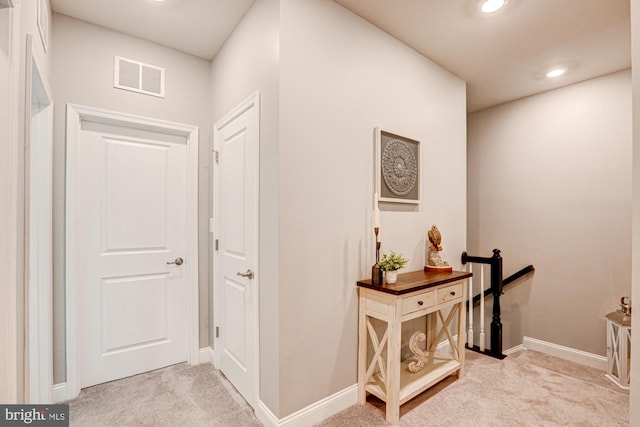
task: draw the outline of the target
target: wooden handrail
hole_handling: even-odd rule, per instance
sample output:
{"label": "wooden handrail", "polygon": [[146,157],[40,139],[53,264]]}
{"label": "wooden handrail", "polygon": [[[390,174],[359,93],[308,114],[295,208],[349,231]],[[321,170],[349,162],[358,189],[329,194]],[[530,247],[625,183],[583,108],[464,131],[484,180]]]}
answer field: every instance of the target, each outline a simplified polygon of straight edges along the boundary
{"label": "wooden handrail", "polygon": [[[504,292],[504,288],[508,286],[515,281],[520,278],[531,272],[535,271],[535,267],[532,265],[528,265],[530,266],[525,267],[503,280],[503,294]],[[475,306],[479,303],[482,294],[476,294],[478,295],[473,296],[472,301]],[[484,290],[484,298],[488,297],[492,292],[491,288]],[[467,301],[466,306],[468,310],[469,301]]]}

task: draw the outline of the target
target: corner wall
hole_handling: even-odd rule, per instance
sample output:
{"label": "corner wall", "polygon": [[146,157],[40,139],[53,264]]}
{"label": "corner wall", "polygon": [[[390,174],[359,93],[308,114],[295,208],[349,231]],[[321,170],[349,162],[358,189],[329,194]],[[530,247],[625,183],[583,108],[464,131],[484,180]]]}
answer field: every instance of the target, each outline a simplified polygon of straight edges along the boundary
{"label": "corner wall", "polygon": [[[64,382],[66,375],[65,349],[64,232],[65,183],[65,110],[67,102],[199,126],[199,284],[200,348],[209,344],[208,227],[209,184],[208,145],[210,132],[209,119],[209,62],[172,49],[59,14],[54,14],[52,40],[55,51],[53,66],[53,91],[55,100],[54,117],[54,180],[53,184],[54,204],[54,279],[53,297],[54,301],[54,383]],[[113,88],[113,72],[114,54],[166,68],[166,80],[165,99]]]}
{"label": "corner wall", "polygon": [[[632,317],[632,336],[631,373],[632,377],[631,381],[630,402],[640,402],[640,316],[637,308],[640,304],[640,0],[631,0],[632,68],[633,128],[633,194],[632,203],[633,209],[632,224],[632,304],[635,304],[635,313]],[[630,404],[630,426],[640,426],[640,405]]]}
{"label": "corner wall", "polygon": [[507,276],[532,263],[537,271],[507,290],[501,300],[504,349],[521,344],[523,335],[601,355],[606,355],[606,322],[603,315],[618,308],[620,296],[630,296],[631,262],[631,73],[626,70],[470,114],[468,118],[468,245],[470,253],[488,257],[494,247],[501,249],[504,260],[504,275]]}
{"label": "corner wall", "polygon": [[279,0],[256,0],[213,61],[211,67],[211,124],[215,122],[256,91],[260,90],[260,150],[259,205],[260,213],[259,236],[259,288],[260,331],[260,389],[259,398],[277,417],[279,404],[278,299],[279,288],[278,277],[278,218],[279,202],[278,191],[279,161],[278,157],[279,139],[278,75],[279,71]]}
{"label": "corner wall", "polygon": [[466,245],[466,140],[465,83],[416,52],[332,1],[304,0],[281,0],[280,87],[280,297],[280,418],[355,384],[357,375],[357,302],[356,281],[369,275],[373,259],[374,128],[378,126],[421,141],[422,179],[422,204],[417,208],[386,204],[381,206],[381,237],[383,250],[401,252],[411,259],[406,271],[423,269],[426,232],[435,223],[443,233],[444,257],[456,268],[460,268],[459,258]]}

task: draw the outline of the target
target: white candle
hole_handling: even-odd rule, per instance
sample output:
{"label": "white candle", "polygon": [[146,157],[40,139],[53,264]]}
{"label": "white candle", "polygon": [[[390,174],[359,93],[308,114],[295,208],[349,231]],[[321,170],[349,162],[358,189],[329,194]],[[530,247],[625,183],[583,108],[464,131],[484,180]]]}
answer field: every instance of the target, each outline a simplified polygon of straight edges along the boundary
{"label": "white candle", "polygon": [[378,205],[378,196],[377,191],[374,195],[374,227],[380,228],[380,211]]}

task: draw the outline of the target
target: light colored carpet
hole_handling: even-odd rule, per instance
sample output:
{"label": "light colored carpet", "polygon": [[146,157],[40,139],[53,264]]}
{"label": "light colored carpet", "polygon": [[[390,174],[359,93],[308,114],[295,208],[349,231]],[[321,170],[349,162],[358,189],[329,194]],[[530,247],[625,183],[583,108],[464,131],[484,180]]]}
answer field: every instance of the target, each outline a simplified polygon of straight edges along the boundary
{"label": "light colored carpet", "polygon": [[250,407],[222,374],[210,364],[191,366],[183,363],[176,365],[123,379],[83,389],[79,397],[68,402],[70,407],[70,425],[82,427],[113,426],[155,426],[197,427],[206,426],[261,426]]}
{"label": "light colored carpet", "polygon": [[[400,426],[472,426],[476,427],[527,426],[628,426],[629,393],[619,388],[606,379],[603,372],[529,350],[501,361],[467,351],[467,374],[460,380],[449,377],[401,407]],[[194,366],[179,364],[155,371],[84,389],[79,397],[69,402],[71,426],[91,427],[98,426],[186,426],[261,426],[249,406],[218,370],[209,364]],[[319,424],[323,427],[342,426],[385,426],[385,403],[371,396],[366,405],[355,405]]]}
{"label": "light colored carpet", "polygon": [[[619,388],[605,378],[602,371],[580,365],[532,351],[528,351],[508,357],[502,361],[467,351],[467,373],[461,380],[449,377],[401,407],[399,425],[427,427],[436,426],[489,426],[493,427],[506,426],[628,426],[629,393]],[[370,395],[366,405],[355,405],[318,424],[323,427],[338,426],[385,426],[385,403]]]}

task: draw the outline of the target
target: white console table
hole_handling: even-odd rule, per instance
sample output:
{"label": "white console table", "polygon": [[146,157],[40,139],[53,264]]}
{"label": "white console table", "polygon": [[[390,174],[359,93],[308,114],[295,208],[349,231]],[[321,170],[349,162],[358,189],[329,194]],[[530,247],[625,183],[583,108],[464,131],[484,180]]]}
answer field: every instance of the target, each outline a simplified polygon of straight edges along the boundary
{"label": "white console table", "polygon": [[[386,402],[386,421],[394,425],[399,421],[399,406],[448,376],[456,373],[459,379],[464,374],[465,323],[466,279],[472,275],[467,272],[428,272],[418,271],[399,275],[396,284],[373,285],[370,280],[359,281],[359,339],[358,362],[358,402],[364,405],[368,393],[372,394]],[[409,372],[408,365],[413,359],[401,360],[401,341],[402,323],[421,316],[427,316],[426,339],[427,363],[423,369],[415,373]],[[386,328],[380,337],[371,321],[371,317],[386,322]],[[446,339],[449,343],[452,355],[437,352],[438,344]],[[373,355],[368,354],[369,340],[373,348]],[[457,329],[452,331],[453,319],[457,319]],[[386,356],[384,350],[386,344]]]}

